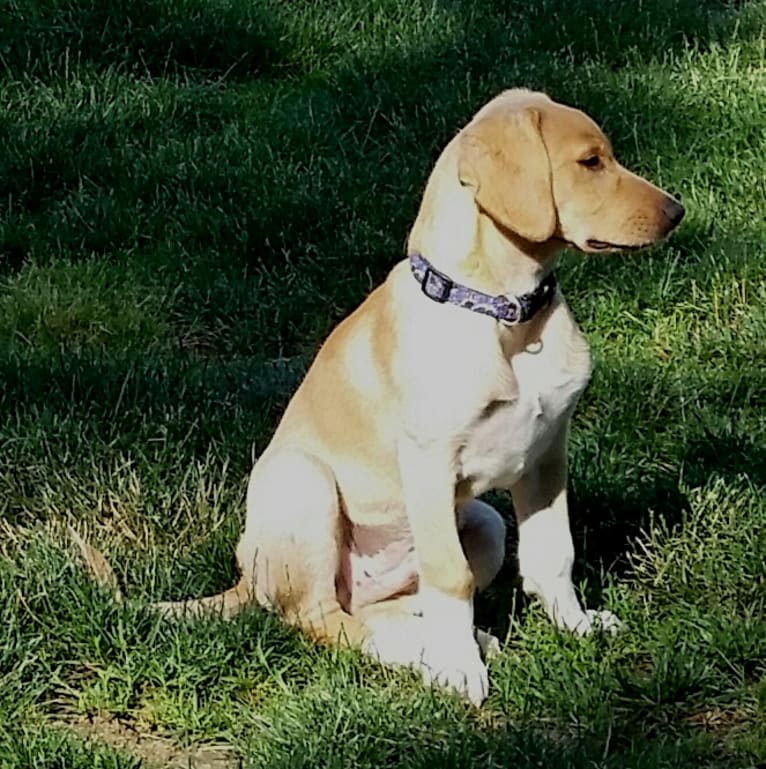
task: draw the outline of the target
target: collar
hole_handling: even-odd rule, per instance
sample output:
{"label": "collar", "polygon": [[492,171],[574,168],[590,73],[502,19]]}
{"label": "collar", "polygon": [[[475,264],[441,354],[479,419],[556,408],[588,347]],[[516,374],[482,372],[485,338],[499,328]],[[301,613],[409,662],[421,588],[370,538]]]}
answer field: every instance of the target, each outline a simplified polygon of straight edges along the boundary
{"label": "collar", "polygon": [[551,271],[533,291],[519,296],[493,296],[459,284],[437,269],[419,253],[409,255],[411,269],[423,292],[428,298],[439,303],[448,303],[490,316],[507,325],[514,325],[528,321],[552,299],[557,286],[555,276]]}

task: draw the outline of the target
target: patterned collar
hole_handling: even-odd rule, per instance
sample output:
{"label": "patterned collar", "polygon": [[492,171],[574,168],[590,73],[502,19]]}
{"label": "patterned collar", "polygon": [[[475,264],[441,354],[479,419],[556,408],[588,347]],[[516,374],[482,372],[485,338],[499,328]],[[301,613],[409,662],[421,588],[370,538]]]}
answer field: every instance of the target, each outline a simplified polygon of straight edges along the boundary
{"label": "patterned collar", "polygon": [[448,303],[490,316],[507,325],[514,325],[528,321],[540,310],[548,304],[554,295],[557,285],[554,273],[549,273],[533,291],[520,296],[492,296],[457,283],[437,269],[420,254],[411,254],[409,257],[412,273],[426,296],[439,303]]}

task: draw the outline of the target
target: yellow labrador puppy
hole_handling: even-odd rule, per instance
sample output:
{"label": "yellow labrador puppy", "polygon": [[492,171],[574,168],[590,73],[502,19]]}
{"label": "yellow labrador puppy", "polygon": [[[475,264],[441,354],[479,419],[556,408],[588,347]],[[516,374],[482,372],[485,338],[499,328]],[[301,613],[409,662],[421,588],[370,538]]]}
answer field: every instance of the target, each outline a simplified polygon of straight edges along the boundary
{"label": "yellow labrador puppy", "polygon": [[396,265],[387,278],[327,339],[288,406],[272,440],[252,471],[248,489],[246,526],[237,550],[241,582],[223,594],[193,601],[157,605],[168,614],[219,612],[229,616],[251,601],[274,610],[319,641],[358,646],[384,663],[417,667],[427,682],[436,682],[480,704],[488,690],[487,672],[473,626],[473,596],[492,581],[503,562],[505,526],[498,512],[477,498],[489,489],[510,489],[519,526],[519,566],[525,592],[537,596],[556,625],[579,634],[619,624],[611,613],[583,609],[570,580],[574,553],[567,512],[567,434],[570,417],[591,372],[589,349],[555,283],[552,271],[557,252],[566,244],[588,253],[647,247],[669,233],[684,217],[681,205],[658,188],[619,165],[602,130],[583,113],[527,90],[510,90],[489,102],[445,148],[430,177],[409,240],[409,258]]}

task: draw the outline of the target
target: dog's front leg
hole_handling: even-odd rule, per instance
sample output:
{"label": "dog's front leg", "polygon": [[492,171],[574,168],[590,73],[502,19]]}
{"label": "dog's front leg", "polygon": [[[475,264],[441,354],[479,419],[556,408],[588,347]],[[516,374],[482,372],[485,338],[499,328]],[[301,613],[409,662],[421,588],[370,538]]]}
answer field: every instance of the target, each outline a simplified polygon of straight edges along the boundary
{"label": "dog's front leg", "polygon": [[401,644],[409,645],[411,651],[410,664],[419,669],[427,683],[434,682],[458,692],[478,705],[486,698],[488,686],[487,672],[473,633],[473,607],[474,579],[460,542],[456,518],[454,457],[448,449],[420,445],[408,438],[401,442],[399,448],[399,469],[405,505],[414,542],[419,578],[417,603],[422,615],[419,638],[386,638],[384,633],[376,633],[377,652],[383,661],[401,659]]}
{"label": "dog's front leg", "polygon": [[556,625],[582,635],[589,634],[597,624],[603,629],[613,631],[619,627],[619,620],[609,611],[584,611],[577,597],[572,580],[574,549],[569,522],[566,487],[567,479],[566,459],[567,427],[564,426],[546,453],[510,488],[518,523],[519,543],[518,552],[519,568],[525,592],[538,598]]}

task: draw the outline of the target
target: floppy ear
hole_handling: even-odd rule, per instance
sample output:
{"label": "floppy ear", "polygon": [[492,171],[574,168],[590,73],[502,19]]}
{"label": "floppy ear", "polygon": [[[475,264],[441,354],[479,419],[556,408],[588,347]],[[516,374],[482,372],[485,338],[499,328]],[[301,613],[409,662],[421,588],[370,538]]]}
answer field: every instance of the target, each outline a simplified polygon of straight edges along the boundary
{"label": "floppy ear", "polygon": [[458,171],[461,184],[472,189],[477,203],[493,219],[508,229],[531,241],[542,242],[553,236],[556,225],[556,215],[553,198],[550,163],[540,130],[540,112],[532,108],[517,112],[486,117],[465,131],[460,150]]}

